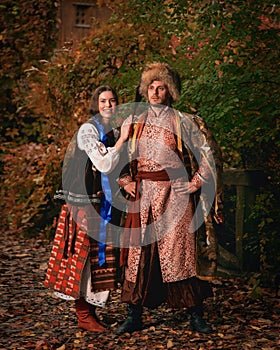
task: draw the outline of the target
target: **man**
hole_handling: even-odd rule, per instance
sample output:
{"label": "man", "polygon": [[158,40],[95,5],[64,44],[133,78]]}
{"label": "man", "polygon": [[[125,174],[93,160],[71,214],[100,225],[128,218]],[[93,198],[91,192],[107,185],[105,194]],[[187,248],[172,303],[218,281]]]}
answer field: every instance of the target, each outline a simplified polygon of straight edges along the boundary
{"label": "man", "polygon": [[[181,113],[170,107],[180,98],[180,77],[168,64],[156,62],[147,65],[142,74],[139,89],[140,94],[149,102],[147,110],[129,120],[133,125],[129,151],[131,158],[130,171],[124,171],[119,180],[119,184],[125,192],[131,196],[126,221],[123,247],[121,251],[121,262],[125,269],[121,300],[128,304],[128,316],[125,322],[118,328],[117,333],[132,332],[142,328],[141,314],[143,306],[156,307],[166,301],[170,307],[181,308],[187,307],[191,316],[190,321],[191,329],[203,333],[210,333],[212,329],[203,318],[203,300],[212,295],[211,285],[197,277],[202,268],[201,261],[207,268],[207,276],[214,272],[216,257],[216,242],[212,222],[212,214],[219,219],[219,210],[221,206],[220,185],[218,182],[219,196],[214,195],[215,208],[211,208],[212,203],[207,203],[217,184],[216,167],[220,173],[222,166],[220,150],[202,119],[196,116]],[[198,254],[204,255],[199,263]]]}

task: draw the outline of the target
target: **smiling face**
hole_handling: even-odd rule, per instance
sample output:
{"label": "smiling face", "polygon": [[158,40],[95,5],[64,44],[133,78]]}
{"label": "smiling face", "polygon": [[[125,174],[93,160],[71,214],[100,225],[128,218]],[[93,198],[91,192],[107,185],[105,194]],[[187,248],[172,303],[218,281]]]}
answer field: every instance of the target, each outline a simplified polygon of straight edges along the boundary
{"label": "smiling face", "polygon": [[166,105],[170,106],[171,102],[171,97],[167,88],[165,84],[161,81],[154,80],[148,87],[148,99],[149,103],[154,104],[159,104]]}
{"label": "smiling face", "polygon": [[114,107],[118,106],[117,105],[117,101],[112,91],[105,91],[101,93],[98,98],[98,107],[100,115],[101,115],[104,122],[109,122],[112,117],[114,113]]}

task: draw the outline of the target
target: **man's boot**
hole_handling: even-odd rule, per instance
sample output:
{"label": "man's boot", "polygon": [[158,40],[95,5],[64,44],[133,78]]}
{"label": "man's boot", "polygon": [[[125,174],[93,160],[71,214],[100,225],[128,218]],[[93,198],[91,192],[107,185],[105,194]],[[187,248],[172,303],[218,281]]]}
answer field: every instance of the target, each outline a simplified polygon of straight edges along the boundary
{"label": "man's boot", "polygon": [[127,308],[127,318],[124,323],[120,326],[118,328],[116,332],[118,334],[127,333],[125,332],[131,333],[138,330],[142,329],[142,318],[141,320],[142,314],[142,306],[140,305],[135,305],[129,304]]}
{"label": "man's boot", "polygon": [[193,307],[189,308],[190,318],[190,330],[200,332],[198,333],[203,333],[207,334],[213,332],[212,328],[209,326],[203,318],[203,309],[201,305],[200,305]]}
{"label": "man's boot", "polygon": [[78,318],[78,326],[83,329],[88,331],[97,332],[102,332],[106,330],[97,320],[95,313],[95,308],[92,308],[90,304],[86,302],[84,298],[79,298],[81,299],[75,300],[76,313]]}

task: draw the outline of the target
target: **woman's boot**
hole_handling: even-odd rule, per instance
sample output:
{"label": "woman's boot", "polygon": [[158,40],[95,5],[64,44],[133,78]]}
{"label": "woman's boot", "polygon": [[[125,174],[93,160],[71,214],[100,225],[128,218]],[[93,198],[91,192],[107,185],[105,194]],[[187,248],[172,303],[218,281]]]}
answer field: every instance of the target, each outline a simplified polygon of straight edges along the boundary
{"label": "woman's boot", "polygon": [[189,308],[190,318],[190,330],[199,332],[200,333],[205,333],[207,334],[212,332],[213,331],[212,329],[206,322],[203,318],[203,307],[200,305],[197,306]]}
{"label": "woman's boot", "polygon": [[95,313],[95,308],[92,308],[90,304],[86,302],[84,298],[79,298],[81,299],[75,300],[76,313],[78,318],[78,326],[83,329],[89,331],[98,332],[102,332],[106,330],[97,320]]}
{"label": "woman's boot", "polygon": [[119,327],[118,328],[116,332],[118,334],[126,333],[127,332],[131,333],[135,331],[140,330],[142,327],[142,318],[141,320],[142,314],[142,306],[140,305],[135,305],[129,304],[127,308],[127,318],[123,324]]}

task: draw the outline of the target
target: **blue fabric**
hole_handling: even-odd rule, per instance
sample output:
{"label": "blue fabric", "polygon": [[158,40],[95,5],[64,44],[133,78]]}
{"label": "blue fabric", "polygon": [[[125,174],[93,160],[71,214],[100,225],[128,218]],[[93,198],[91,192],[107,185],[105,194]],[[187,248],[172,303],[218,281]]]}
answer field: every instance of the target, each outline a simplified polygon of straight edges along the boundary
{"label": "blue fabric", "polygon": [[[101,199],[100,210],[100,225],[98,251],[98,262],[100,267],[105,263],[106,259],[105,251],[106,243],[105,245],[106,239],[106,227],[107,223],[111,221],[112,198],[112,194],[108,176],[105,174],[101,173],[101,183],[102,187],[103,195]],[[103,125],[100,122],[95,116],[93,119],[99,132],[100,137],[100,141],[107,147],[108,136],[105,134]]]}

